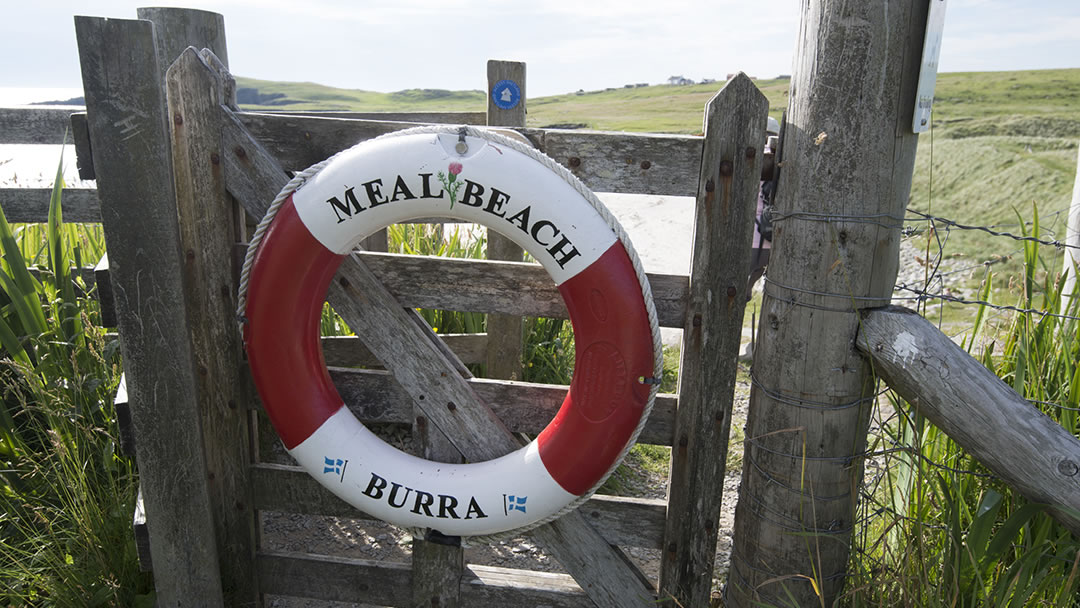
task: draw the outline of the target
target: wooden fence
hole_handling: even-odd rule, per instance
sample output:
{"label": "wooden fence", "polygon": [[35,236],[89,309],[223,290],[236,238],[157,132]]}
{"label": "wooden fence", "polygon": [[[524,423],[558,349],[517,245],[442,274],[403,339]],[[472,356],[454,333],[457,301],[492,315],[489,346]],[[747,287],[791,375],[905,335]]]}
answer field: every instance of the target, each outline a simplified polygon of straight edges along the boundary
{"label": "wooden fence", "polygon": [[[95,272],[106,313],[114,313],[124,356],[125,443],[137,456],[142,487],[138,518],[144,567],[152,567],[160,605],[241,605],[276,594],[394,606],[701,606],[709,602],[748,267],[754,205],[762,165],[766,102],[747,77],[735,78],[709,103],[704,137],[645,135],[524,128],[524,117],[490,107],[487,114],[381,115],[241,112],[235,107],[220,15],[183,9],[139,9],[140,20],[75,18],[88,111],[71,116],[59,109],[0,111],[2,143],[55,143],[44,138],[70,122],[78,147],[80,176],[97,179],[97,188],[64,191],[65,220],[104,224],[109,257]],[[238,263],[250,224],[258,219],[293,171],[366,139],[411,126],[419,121],[512,126],[538,149],[565,165],[595,191],[695,196],[697,218],[690,275],[649,275],[661,326],[684,328],[679,394],[661,394],[639,442],[673,447],[668,501],[596,494],[575,512],[530,533],[570,576],[464,564],[460,544],[414,539],[411,565],[266,550],[259,542],[260,510],[368,518],[329,493],[298,467],[259,448],[275,441],[250,383],[234,318]],[[567,318],[562,299],[541,267],[531,264],[404,256],[367,251],[349,257],[327,299],[363,339],[325,337],[322,348],[345,404],[363,421],[411,425],[423,456],[440,460],[491,458],[519,445],[511,433],[538,433],[565,397],[566,387],[471,377],[462,363],[492,363],[492,353],[519,348],[521,315]],[[503,317],[488,334],[437,337],[408,316],[417,307],[483,312]],[[0,197],[9,221],[44,221],[49,199],[44,190],[2,189]],[[457,420],[415,398],[417,369],[448,379],[424,390],[457,402]],[[662,550],[661,579],[649,582],[622,552],[628,546]],[[524,64],[489,62],[488,79],[524,79]],[[520,260],[520,252],[501,247],[498,257]],[[357,369],[379,361],[388,371]],[[511,378],[514,366],[495,373]]]}

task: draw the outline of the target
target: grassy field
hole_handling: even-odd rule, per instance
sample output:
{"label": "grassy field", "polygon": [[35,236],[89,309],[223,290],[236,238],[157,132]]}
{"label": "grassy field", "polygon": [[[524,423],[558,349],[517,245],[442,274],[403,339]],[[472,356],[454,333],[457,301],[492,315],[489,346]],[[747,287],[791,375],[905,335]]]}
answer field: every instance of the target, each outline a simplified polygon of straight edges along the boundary
{"label": "grassy field", "polygon": [[[1019,216],[1028,223],[1037,207],[1045,238],[1064,238],[1065,218],[1076,170],[1077,142],[1080,138],[1080,69],[941,74],[937,83],[933,133],[921,136],[909,208],[953,219],[964,224],[992,225],[1009,232],[1021,231]],[[600,130],[694,134],[701,133],[702,109],[723,83],[681,86],[664,85],[603,90],[528,99],[528,125],[579,124]],[[251,109],[331,109],[365,111],[485,110],[484,92],[417,89],[390,93],[335,89],[308,83],[278,83],[240,78],[237,86],[257,89],[260,94],[281,94],[271,105],[244,106]],[[1006,258],[994,267],[1001,278],[1020,271],[1019,244],[978,232],[952,230],[945,255],[962,266]],[[787,106],[788,79],[756,80],[770,104],[770,114],[778,118]],[[979,279],[961,274],[952,278],[971,288]]]}

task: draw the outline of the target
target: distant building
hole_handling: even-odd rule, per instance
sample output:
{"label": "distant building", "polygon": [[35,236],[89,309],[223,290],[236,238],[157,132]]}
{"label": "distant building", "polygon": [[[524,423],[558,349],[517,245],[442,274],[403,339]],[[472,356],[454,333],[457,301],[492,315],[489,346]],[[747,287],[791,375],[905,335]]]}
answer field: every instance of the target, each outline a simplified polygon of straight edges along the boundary
{"label": "distant building", "polygon": [[672,76],[668,78],[668,83],[671,85],[681,86],[694,84],[694,81],[680,75],[678,76]]}
{"label": "distant building", "polygon": [[635,83],[635,88],[647,87],[650,85],[647,83],[637,83],[636,85]]}
{"label": "distant building", "polygon": [[701,80],[700,84],[711,84],[715,82],[715,79],[707,78],[705,78]]}

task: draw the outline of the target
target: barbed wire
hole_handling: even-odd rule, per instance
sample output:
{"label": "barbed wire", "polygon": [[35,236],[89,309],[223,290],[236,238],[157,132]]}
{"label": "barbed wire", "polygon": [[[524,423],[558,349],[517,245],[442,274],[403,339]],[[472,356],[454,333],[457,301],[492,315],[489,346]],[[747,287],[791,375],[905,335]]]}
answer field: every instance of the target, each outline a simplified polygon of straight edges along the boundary
{"label": "barbed wire", "polygon": [[1005,237],[1018,241],[1033,242],[1049,246],[1053,246],[1059,249],[1080,249],[1080,246],[1075,245],[1071,245],[1059,240],[1046,240],[1031,236],[1016,235],[1012,233],[1003,231],[997,231],[985,226],[966,225],[947,218],[932,215],[909,209],[907,213],[919,216],[922,219],[904,219],[908,222],[919,222],[924,221],[939,222],[954,229],[980,231],[999,237]]}
{"label": "barbed wire", "polygon": [[999,305],[983,300],[972,300],[945,294],[936,294],[904,284],[899,284],[893,289],[913,293],[917,297],[894,297],[893,300],[922,301],[928,299],[934,299],[968,305],[978,305],[997,310],[1037,315],[1041,317],[1051,317],[1065,320],[1080,321],[1080,317],[1030,308],[1025,308],[1009,305]]}

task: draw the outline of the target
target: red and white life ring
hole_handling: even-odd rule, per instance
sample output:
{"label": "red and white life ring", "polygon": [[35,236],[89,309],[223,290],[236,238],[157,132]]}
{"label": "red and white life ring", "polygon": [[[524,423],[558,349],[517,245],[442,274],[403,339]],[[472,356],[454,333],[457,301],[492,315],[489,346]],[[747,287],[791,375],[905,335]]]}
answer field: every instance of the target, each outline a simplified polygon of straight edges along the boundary
{"label": "red and white life ring", "polygon": [[[303,468],[341,498],[365,512],[403,527],[430,528],[448,535],[488,535],[537,525],[591,492],[615,468],[636,436],[655,397],[656,385],[641,381],[659,375],[661,356],[652,297],[633,252],[620,243],[620,229],[595,198],[573,176],[536,151],[500,135],[478,130],[429,127],[408,130],[364,142],[334,157],[285,199],[256,248],[247,289],[245,340],[252,373],[266,412],[287,449]],[[458,465],[428,461],[400,452],[373,435],[346,409],[329,376],[320,347],[319,321],[328,286],[342,260],[362,238],[390,224],[429,217],[445,217],[486,225],[518,243],[549,271],[564,298],[575,333],[576,362],[570,391],[556,417],[529,446],[491,461]]]}

